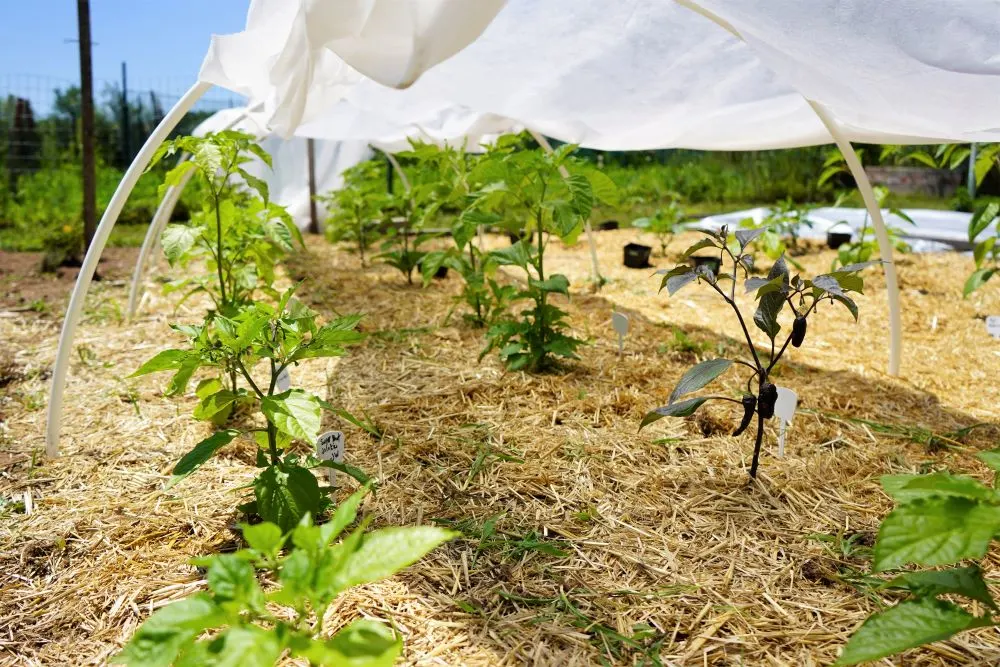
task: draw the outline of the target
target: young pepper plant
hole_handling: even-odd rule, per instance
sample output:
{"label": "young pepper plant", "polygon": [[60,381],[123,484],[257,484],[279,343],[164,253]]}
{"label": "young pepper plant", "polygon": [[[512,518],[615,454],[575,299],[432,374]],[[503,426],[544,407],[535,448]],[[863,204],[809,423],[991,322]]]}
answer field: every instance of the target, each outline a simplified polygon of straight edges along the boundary
{"label": "young pepper plant", "polygon": [[[704,249],[718,250],[720,255],[720,272],[718,276],[705,266],[692,269],[688,264],[656,272],[663,275],[660,290],[666,288],[671,296],[692,282],[706,283],[731,307],[741,328],[749,359],[711,359],[699,363],[684,374],[670,395],[668,404],[647,414],[641,422],[640,429],[664,417],[687,417],[709,400],[718,400],[739,404],[743,411],[742,421],[732,435],[740,435],[747,429],[756,413],[756,435],[750,473],[751,479],[756,477],[763,438],[765,420],[773,417],[778,388],[770,381],[771,373],[790,345],[797,348],[804,342],[809,317],[815,314],[822,301],[843,303],[857,321],[858,307],[848,294],[862,292],[863,280],[857,273],[869,265],[861,264],[844,267],[838,271],[808,279],[790,275],[784,257],[779,257],[765,278],[750,277],[753,261],[748,247],[764,232],[763,228],[736,231],[734,246],[728,244],[728,229],[724,227],[718,232],[703,232],[708,236],[687,249],[685,257]],[[717,395],[678,399],[706,387],[734,365],[746,367],[750,372],[746,382],[746,391],[740,399]],[[745,279],[743,285],[747,293],[755,292],[758,304],[753,315],[753,324],[765,334],[770,342],[770,351],[761,352],[755,345],[743,314],[736,300],[736,288],[741,270]],[[781,328],[779,317],[786,304],[794,318],[791,330],[779,346],[778,340]],[[727,259],[733,269],[725,271]]]}
{"label": "young pepper plant", "polygon": [[[880,526],[873,553],[873,567],[876,572],[888,572],[912,565],[929,567],[955,566],[964,561],[983,559],[1000,530],[1000,491],[971,477],[944,472],[925,475],[893,475],[881,477],[883,487],[897,505]],[[906,599],[869,617],[851,636],[838,661],[839,666],[877,660],[921,645],[944,640],[969,629],[1000,625],[994,615],[999,610],[977,564],[946,569],[906,571],[885,582],[883,589],[905,592]],[[1000,477],[1000,449],[980,452],[977,456]],[[956,602],[956,597],[981,604],[979,614],[971,612]],[[951,596],[951,600],[941,599],[943,595]]]}
{"label": "young pepper plant", "polygon": [[379,190],[378,186],[384,182],[383,170],[379,162],[368,160],[345,170],[343,187],[323,197],[331,212],[327,225],[327,237],[331,242],[351,241],[356,244],[362,267],[366,266],[366,252],[377,235],[374,223],[381,220],[386,203],[385,193]]}
{"label": "young pepper plant", "polygon": [[[402,652],[402,639],[394,630],[374,620],[358,619],[329,636],[324,626],[325,614],[341,593],[355,586],[382,580],[411,565],[458,533],[431,526],[391,527],[366,532],[367,520],[334,544],[355,519],[367,486],[344,501],[326,524],[314,526],[307,514],[289,535],[272,522],[241,526],[248,548],[232,553],[198,558],[193,564],[206,568],[207,591],[170,604],[150,616],[111,663],[139,667],[234,665],[268,666],[289,655],[317,666],[386,667],[393,664]],[[258,578],[258,570],[279,585],[266,593]],[[295,549],[283,556],[282,549],[290,542]]]}
{"label": "young pepper plant", "polygon": [[[163,371],[174,371],[169,387],[173,393],[184,393],[192,375],[202,367],[240,375],[251,389],[230,389],[212,378],[198,387],[199,401],[194,417],[211,420],[237,403],[251,406],[262,415],[266,427],[220,430],[199,443],[175,465],[170,486],[187,477],[226,445],[242,435],[258,445],[257,465],[261,470],[253,482],[253,500],[239,509],[290,530],[306,515],[319,515],[329,507],[328,489],[321,489],[310,468],[320,466],[335,467],[363,480],[364,476],[354,469],[307,457],[303,459],[287,451],[293,441],[303,441],[314,447],[320,430],[322,409],[332,410],[331,406],[307,391],[291,388],[278,392],[278,378],[290,367],[306,359],[344,355],[346,346],[361,341],[362,335],[355,330],[362,316],[343,316],[320,327],[316,323],[316,313],[293,298],[294,286],[282,294],[277,307],[262,302],[243,306],[232,318],[219,315],[202,325],[172,327],[189,338],[190,348],[164,350],[136,370],[132,377]],[[259,362],[268,369],[263,381],[254,377]]]}
{"label": "young pepper plant", "polygon": [[501,318],[487,330],[487,345],[480,357],[498,348],[501,359],[509,370],[543,370],[552,364],[552,357],[577,358],[576,349],[584,342],[566,334],[566,313],[548,302],[551,294],[569,295],[569,280],[562,274],[546,275],[544,257],[546,246],[553,235],[571,244],[579,236],[584,221],[590,216],[595,198],[610,203],[616,202],[617,191],[612,181],[603,173],[590,169],[564,177],[561,169],[576,165],[569,160],[576,146],[564,145],[550,154],[539,150],[517,150],[516,142],[500,142],[483,157],[474,173],[476,180],[486,184],[474,195],[471,207],[477,211],[516,217],[524,216],[528,221],[524,231],[534,234],[534,243],[530,237],[490,254],[498,265],[515,266],[524,271],[527,284],[514,298],[532,300],[533,306],[521,312],[521,319]]}
{"label": "young pepper plant", "polygon": [[684,218],[684,212],[675,198],[665,207],[657,210],[653,216],[640,218],[633,221],[632,226],[649,232],[655,235],[660,246],[660,256],[665,257],[668,246],[679,229],[680,224]]}

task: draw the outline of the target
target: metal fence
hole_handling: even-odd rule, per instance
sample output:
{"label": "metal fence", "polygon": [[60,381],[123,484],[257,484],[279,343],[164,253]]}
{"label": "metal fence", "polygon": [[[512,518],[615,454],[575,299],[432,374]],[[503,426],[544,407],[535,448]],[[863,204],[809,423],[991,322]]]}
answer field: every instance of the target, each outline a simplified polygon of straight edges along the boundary
{"label": "metal fence", "polygon": [[[18,177],[45,169],[80,164],[80,93],[78,81],[26,74],[0,74],[0,188],[16,196]],[[122,78],[114,81],[95,79],[94,86],[96,156],[100,166],[124,169],[155,126],[186,90],[187,85],[180,81],[126,81],[124,66]],[[202,120],[220,109],[243,105],[242,97],[223,90],[212,90],[202,99],[175,132],[188,133]]]}

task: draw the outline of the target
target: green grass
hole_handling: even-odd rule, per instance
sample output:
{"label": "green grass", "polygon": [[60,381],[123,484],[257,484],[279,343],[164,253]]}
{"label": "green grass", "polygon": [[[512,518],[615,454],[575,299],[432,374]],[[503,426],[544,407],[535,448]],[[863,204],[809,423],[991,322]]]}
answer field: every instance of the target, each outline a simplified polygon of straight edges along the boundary
{"label": "green grass", "polygon": [[[23,230],[10,227],[0,228],[0,250],[11,252],[40,252],[44,250],[41,235],[33,234],[25,234]],[[108,247],[137,247],[141,246],[148,228],[146,225],[115,225],[108,243]]]}

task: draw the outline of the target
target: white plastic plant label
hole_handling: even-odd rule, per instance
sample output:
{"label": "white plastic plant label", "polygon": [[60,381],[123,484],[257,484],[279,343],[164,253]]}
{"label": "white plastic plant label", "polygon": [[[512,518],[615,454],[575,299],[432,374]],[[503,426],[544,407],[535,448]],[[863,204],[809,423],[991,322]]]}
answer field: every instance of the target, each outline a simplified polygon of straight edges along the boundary
{"label": "white plastic plant label", "polygon": [[[345,448],[345,440],[343,432],[339,431],[329,431],[320,435],[317,440],[317,457],[321,460],[332,461],[338,463],[343,463]],[[332,486],[335,482],[336,470],[327,467],[327,471],[328,481]]]}
{"label": "white plastic plant label", "polygon": [[778,458],[782,458],[784,454],[786,427],[791,424],[793,418],[797,407],[797,395],[793,390],[782,387],[777,387],[777,398],[775,404],[775,414],[779,420],[778,454]]}
{"label": "white plastic plant label", "polygon": [[613,312],[612,317],[612,323],[614,329],[618,335],[619,356],[623,355],[624,339],[629,330],[629,320],[627,316],[621,313]]}
{"label": "white plastic plant label", "polygon": [[275,381],[275,387],[279,394],[289,390],[291,385],[290,373],[286,366],[278,375]]}
{"label": "white plastic plant label", "polygon": [[986,328],[989,335],[996,339],[1000,339],[1000,316],[995,315],[986,317]]}

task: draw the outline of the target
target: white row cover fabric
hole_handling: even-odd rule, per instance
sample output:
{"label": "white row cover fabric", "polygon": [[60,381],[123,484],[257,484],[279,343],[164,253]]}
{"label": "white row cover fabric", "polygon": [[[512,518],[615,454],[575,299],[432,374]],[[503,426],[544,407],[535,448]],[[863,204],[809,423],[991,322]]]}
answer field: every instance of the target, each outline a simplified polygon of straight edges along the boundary
{"label": "white row cover fabric", "polygon": [[[955,0],[933,3],[922,0],[780,0],[752,3],[741,0],[701,0],[689,3],[727,22],[739,36],[680,4],[666,0],[510,0],[483,32],[483,22],[501,3],[491,0],[254,0],[244,33],[214,38],[200,78],[242,93],[263,104],[267,125],[286,135],[326,114],[342,99],[401,125],[417,122],[444,106],[455,105],[516,120],[548,136],[600,149],[623,150],[680,147],[725,150],[777,148],[830,142],[830,136],[802,96],[822,105],[838,120],[848,140],[889,142],[1000,141],[1000,9],[995,0]],[[473,40],[482,31],[481,37],[402,92],[383,87],[410,84],[419,65],[431,64],[462,39]],[[450,12],[455,21],[415,21],[405,18],[425,6],[439,18]],[[426,61],[418,56],[440,39],[448,46]],[[345,7],[358,7],[350,21],[332,22]],[[356,139],[348,133],[329,138]],[[385,18],[395,10],[399,21]]]}
{"label": "white row cover fabric", "polygon": [[[904,209],[904,213],[912,219],[913,225],[884,208],[883,213],[886,224],[897,229],[901,237],[910,245],[913,252],[939,252],[957,248],[969,249],[968,229],[971,213],[925,209]],[[867,218],[867,227],[872,230],[872,223],[866,208],[820,207],[808,211],[805,217],[813,227],[801,226],[798,234],[803,238],[825,240],[828,231],[842,231],[857,234],[865,224]],[[723,225],[728,225],[731,230],[739,228],[741,222],[748,219],[759,225],[767,218],[771,210],[767,206],[704,217],[690,227],[709,230],[717,230]]]}

